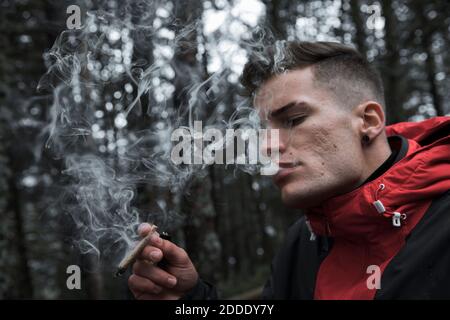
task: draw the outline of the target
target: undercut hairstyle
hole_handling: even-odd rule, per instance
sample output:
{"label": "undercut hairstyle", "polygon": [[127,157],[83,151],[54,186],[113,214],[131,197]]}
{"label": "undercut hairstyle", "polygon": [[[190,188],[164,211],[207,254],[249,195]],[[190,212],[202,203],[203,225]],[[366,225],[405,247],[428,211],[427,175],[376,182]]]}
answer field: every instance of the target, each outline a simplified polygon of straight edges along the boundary
{"label": "undercut hairstyle", "polygon": [[339,43],[329,42],[278,41],[272,45],[263,47],[259,50],[254,50],[250,55],[249,60],[244,67],[240,80],[244,90],[243,96],[253,97],[264,82],[274,76],[292,70],[312,67],[315,83],[333,93],[340,104],[352,109],[365,101],[371,100],[378,102],[385,110],[385,102],[383,84],[379,73],[356,49]]}

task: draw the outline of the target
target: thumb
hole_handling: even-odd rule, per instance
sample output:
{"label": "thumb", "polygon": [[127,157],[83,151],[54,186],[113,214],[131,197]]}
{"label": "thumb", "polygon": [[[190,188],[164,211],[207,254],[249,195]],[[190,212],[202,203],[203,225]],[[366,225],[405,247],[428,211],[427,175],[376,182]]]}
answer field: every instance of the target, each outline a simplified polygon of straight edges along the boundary
{"label": "thumb", "polygon": [[147,223],[141,223],[138,228],[138,233],[141,238],[145,237],[153,228],[153,226],[151,224]]}

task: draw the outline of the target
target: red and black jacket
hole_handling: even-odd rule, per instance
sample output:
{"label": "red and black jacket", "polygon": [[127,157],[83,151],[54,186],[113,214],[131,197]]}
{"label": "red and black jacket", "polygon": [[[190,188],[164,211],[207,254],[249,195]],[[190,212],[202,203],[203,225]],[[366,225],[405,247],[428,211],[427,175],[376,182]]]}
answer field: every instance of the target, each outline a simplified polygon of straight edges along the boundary
{"label": "red and black jacket", "polygon": [[[312,208],[290,228],[285,243],[273,261],[271,276],[263,291],[263,298],[272,299],[450,299],[450,117],[438,117],[417,123],[399,123],[387,128],[389,142],[395,151],[395,161],[389,168],[377,173],[364,184],[351,192],[328,200],[318,207]],[[378,289],[367,285],[371,274],[369,266],[376,266],[382,278]]]}

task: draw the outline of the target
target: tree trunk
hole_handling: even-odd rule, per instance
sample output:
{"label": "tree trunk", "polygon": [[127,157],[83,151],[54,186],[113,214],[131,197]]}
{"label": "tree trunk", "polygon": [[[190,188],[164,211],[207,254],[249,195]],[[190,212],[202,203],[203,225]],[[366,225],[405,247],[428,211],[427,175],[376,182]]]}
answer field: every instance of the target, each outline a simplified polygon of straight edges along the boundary
{"label": "tree trunk", "polygon": [[355,29],[355,42],[359,51],[363,56],[367,57],[367,48],[365,43],[367,35],[366,35],[364,22],[361,16],[360,5],[360,0],[350,0],[350,12],[353,22]]}
{"label": "tree trunk", "polygon": [[274,34],[277,38],[284,39],[286,38],[286,33],[283,26],[279,16],[280,4],[280,0],[275,0],[271,1],[266,1],[266,12],[268,25],[272,27]]}
{"label": "tree trunk", "polygon": [[437,116],[443,116],[444,114],[443,108],[437,82],[435,77],[436,73],[435,57],[432,49],[434,32],[432,25],[425,15],[424,8],[419,3],[414,8],[419,21],[423,29],[421,40],[422,49],[427,55],[425,67],[426,71],[430,94],[431,95],[436,113]]}
{"label": "tree trunk", "polygon": [[14,213],[16,238],[15,238],[18,257],[18,267],[17,265],[18,274],[17,285],[20,290],[20,294],[21,298],[29,299],[33,298],[33,289],[31,272],[28,261],[28,251],[26,241],[26,237],[24,229],[24,222],[22,214],[20,192],[17,187],[16,182],[17,173],[14,169],[9,180],[10,199],[8,208]]}
{"label": "tree trunk", "polygon": [[382,74],[384,77],[386,102],[387,124],[397,123],[403,120],[403,112],[402,108],[403,98],[403,93],[400,92],[398,71],[400,70],[399,57],[399,51],[397,46],[396,27],[397,22],[391,6],[391,1],[387,0],[381,1],[383,14],[385,18],[385,32],[386,54],[384,58],[384,66]]}

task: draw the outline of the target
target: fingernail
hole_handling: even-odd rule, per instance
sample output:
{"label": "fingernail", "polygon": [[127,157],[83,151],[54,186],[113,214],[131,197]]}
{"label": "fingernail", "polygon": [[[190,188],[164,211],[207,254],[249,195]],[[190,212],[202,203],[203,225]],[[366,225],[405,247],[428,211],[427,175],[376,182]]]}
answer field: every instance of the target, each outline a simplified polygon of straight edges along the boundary
{"label": "fingernail", "polygon": [[176,285],[177,281],[175,277],[168,277],[167,281],[170,286],[173,287]]}
{"label": "fingernail", "polygon": [[162,243],[162,239],[157,235],[153,235],[151,236],[151,240],[154,244],[158,245],[161,245]]}
{"label": "fingernail", "polygon": [[159,259],[160,257],[160,252],[158,251],[153,251],[150,253],[150,257],[153,259]]}
{"label": "fingernail", "polygon": [[138,227],[138,233],[141,233],[143,229],[144,227],[145,229],[148,225],[148,223],[141,223]]}

